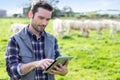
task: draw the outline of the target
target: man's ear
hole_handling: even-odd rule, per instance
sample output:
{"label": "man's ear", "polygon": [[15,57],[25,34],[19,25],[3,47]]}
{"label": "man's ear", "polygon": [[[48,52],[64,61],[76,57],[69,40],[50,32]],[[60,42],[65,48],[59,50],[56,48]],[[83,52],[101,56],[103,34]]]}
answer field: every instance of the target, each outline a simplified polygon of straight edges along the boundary
{"label": "man's ear", "polygon": [[28,14],[28,17],[31,18],[33,17],[33,14],[31,10],[30,10]]}

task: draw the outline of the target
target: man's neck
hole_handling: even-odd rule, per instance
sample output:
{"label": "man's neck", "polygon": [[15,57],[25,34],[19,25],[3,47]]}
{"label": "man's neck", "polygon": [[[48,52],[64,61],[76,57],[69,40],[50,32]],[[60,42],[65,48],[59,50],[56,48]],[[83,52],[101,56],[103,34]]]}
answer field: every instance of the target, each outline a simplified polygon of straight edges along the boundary
{"label": "man's neck", "polygon": [[38,38],[36,39],[40,38],[40,36],[42,32],[39,32],[35,31],[35,29],[30,25],[28,29]]}

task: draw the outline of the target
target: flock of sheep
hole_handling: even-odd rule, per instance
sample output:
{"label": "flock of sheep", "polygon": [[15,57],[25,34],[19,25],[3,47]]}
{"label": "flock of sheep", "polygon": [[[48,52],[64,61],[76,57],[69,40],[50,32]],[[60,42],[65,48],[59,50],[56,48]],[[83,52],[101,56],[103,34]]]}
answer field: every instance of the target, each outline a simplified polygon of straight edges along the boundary
{"label": "flock of sheep", "polygon": [[[53,25],[53,30],[55,35],[61,37],[61,38],[64,37],[65,33],[69,34],[72,33],[73,30],[78,30],[82,36],[86,36],[89,37],[90,35],[90,30],[96,30],[98,35],[101,35],[101,31],[104,29],[109,29],[110,33],[110,37],[114,38],[114,33],[120,31],[120,22],[116,20],[86,20],[82,21],[78,20],[64,20],[57,18],[55,20],[54,18]],[[26,26],[28,24],[23,24],[15,23],[11,25],[11,30],[15,33],[16,33]]]}
{"label": "flock of sheep", "polygon": [[59,37],[63,37],[65,32],[68,34],[72,32],[72,30],[76,30],[80,31],[80,32],[82,36],[86,36],[89,37],[90,35],[90,30],[96,30],[98,35],[100,35],[102,30],[105,29],[109,29],[110,33],[110,37],[114,38],[114,34],[115,32],[119,32],[120,30],[120,22],[116,20],[86,20],[82,21],[78,20],[62,20],[58,18],[56,18],[53,22],[53,29],[55,33],[55,35],[58,35]]}

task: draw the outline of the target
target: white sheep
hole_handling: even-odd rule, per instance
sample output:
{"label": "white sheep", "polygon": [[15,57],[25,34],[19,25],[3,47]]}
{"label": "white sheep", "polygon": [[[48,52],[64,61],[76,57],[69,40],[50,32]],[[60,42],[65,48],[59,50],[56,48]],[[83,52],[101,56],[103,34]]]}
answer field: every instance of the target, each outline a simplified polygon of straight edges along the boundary
{"label": "white sheep", "polygon": [[62,20],[58,18],[56,18],[53,22],[53,27],[54,35],[57,36],[61,37],[62,38],[64,36],[65,28]]}
{"label": "white sheep", "polygon": [[20,30],[27,26],[27,24],[15,23],[11,25],[10,30],[11,31],[13,31],[15,33],[19,32]]}
{"label": "white sheep", "polygon": [[65,20],[64,23],[65,27],[67,27],[67,33],[71,33],[72,30],[79,30],[77,31],[81,32],[82,36],[87,36],[88,38],[89,34],[89,33],[86,27],[85,27],[83,22],[79,20]]}
{"label": "white sheep", "polygon": [[89,30],[96,30],[98,35],[102,34],[101,33],[102,27],[101,26],[101,22],[98,20],[85,20],[84,23],[86,29]]}
{"label": "white sheep", "polygon": [[112,25],[110,29],[110,37],[114,38],[114,33],[116,32],[120,32],[120,22],[118,21],[112,21],[111,23]]}

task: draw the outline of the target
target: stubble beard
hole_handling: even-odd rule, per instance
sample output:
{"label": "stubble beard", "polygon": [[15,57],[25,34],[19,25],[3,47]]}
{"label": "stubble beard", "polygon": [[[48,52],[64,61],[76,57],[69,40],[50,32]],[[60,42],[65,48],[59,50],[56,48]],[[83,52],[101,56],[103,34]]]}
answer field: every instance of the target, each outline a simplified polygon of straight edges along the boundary
{"label": "stubble beard", "polygon": [[45,27],[44,29],[40,29],[39,26],[42,26],[43,28],[43,25],[33,25],[33,27],[35,31],[40,33],[44,31]]}

